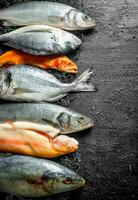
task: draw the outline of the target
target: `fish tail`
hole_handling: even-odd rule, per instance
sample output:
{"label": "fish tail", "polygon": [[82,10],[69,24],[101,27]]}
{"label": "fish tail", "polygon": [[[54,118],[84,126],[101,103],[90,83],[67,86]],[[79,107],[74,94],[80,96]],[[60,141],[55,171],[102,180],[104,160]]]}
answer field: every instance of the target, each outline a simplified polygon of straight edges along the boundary
{"label": "fish tail", "polygon": [[93,72],[93,70],[92,72],[90,68],[88,69],[81,74],[75,81],[73,85],[74,87],[73,86],[73,91],[94,91],[92,92],[97,91],[97,88],[92,84],[94,83],[87,83],[87,82],[90,78]]}

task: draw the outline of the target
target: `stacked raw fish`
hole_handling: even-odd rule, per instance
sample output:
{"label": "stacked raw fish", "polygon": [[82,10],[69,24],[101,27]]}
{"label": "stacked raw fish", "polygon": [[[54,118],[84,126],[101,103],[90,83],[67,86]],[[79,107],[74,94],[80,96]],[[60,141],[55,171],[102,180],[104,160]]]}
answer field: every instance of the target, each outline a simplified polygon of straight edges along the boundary
{"label": "stacked raw fish", "polygon": [[29,2],[19,3],[7,8],[0,10],[0,21],[3,26],[25,26],[18,29],[0,36],[0,42],[4,45],[14,48],[0,56],[0,99],[8,101],[13,101],[19,103],[4,103],[0,105],[0,152],[19,154],[23,155],[13,155],[0,158],[0,191],[28,197],[37,197],[59,193],[73,190],[82,186],[85,184],[84,179],[71,170],[52,161],[47,160],[43,158],[53,158],[77,151],[79,144],[77,140],[63,134],[71,133],[81,131],[89,128],[94,125],[92,120],[85,116],[68,108],[63,107],[49,102],[54,102],[66,96],[71,92],[92,92],[96,91],[95,85],[86,83],[91,76],[92,72],[89,68],[70,83],[63,83],[51,74],[45,71],[47,69],[55,69],[62,72],[73,73],[77,74],[78,70],[77,65],[65,55],[77,49],[81,44],[81,40],[73,34],[64,30],[83,30],[95,27],[95,21],[75,8],[60,3],[48,2],[44,2],[33,1]]}

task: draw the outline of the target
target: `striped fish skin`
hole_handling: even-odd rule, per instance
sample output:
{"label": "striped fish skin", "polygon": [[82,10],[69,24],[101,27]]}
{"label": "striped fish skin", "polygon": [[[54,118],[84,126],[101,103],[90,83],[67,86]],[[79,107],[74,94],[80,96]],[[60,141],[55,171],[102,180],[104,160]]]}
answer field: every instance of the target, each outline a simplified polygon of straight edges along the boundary
{"label": "striped fish skin", "polygon": [[24,120],[42,123],[43,124],[49,124],[56,127],[60,129],[60,134],[67,134],[87,129],[93,126],[94,124],[92,120],[84,115],[81,114],[68,108],[54,104],[48,103],[42,103],[38,104],[34,103],[21,103],[23,104],[17,103],[9,103],[7,104],[0,104],[0,121],[4,122],[7,121],[13,121]]}
{"label": "striped fish skin", "polygon": [[20,195],[26,197],[38,197],[51,195],[59,193],[73,190],[80,187],[84,185],[85,183],[84,179],[77,174],[71,170],[61,165],[49,160],[31,157],[30,156],[26,156],[14,155],[15,156],[0,157],[0,191],[6,193]]}
{"label": "striped fish skin", "polygon": [[45,1],[47,2],[33,1],[31,2],[24,2],[15,4],[7,8],[1,9],[0,12],[0,21],[2,21],[2,25],[5,26],[19,26],[37,24],[42,24],[54,26],[62,29],[69,30],[83,30],[93,28],[96,24],[94,20],[92,18],[76,9],[67,5],[59,3],[51,2]]}
{"label": "striped fish skin", "polygon": [[85,71],[74,81],[71,83],[63,83],[56,78],[51,74],[41,69],[35,68],[31,66],[23,65],[19,65],[21,66],[15,65],[17,66],[13,66],[6,69],[1,69],[0,74],[0,99],[15,101],[24,102],[53,102],[58,100],[65,96],[69,93],[71,92],[88,91],[96,91],[96,89],[92,83],[88,84],[87,81],[90,78],[92,73],[89,69]]}
{"label": "striped fish skin", "polygon": [[49,26],[43,25],[33,25],[31,26],[23,27],[11,32],[4,34],[0,36],[0,41],[1,43],[14,48],[15,49],[20,50],[26,53],[28,53],[34,55],[39,55],[43,56],[46,55],[61,54],[65,54],[73,51],[78,48],[81,44],[81,40],[79,38],[72,34],[60,29]]}

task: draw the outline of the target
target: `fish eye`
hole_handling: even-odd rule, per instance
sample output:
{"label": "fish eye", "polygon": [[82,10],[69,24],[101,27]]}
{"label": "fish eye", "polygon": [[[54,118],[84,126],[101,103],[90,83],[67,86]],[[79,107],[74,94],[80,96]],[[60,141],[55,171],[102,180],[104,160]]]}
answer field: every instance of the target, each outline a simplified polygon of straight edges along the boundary
{"label": "fish eye", "polygon": [[73,182],[71,178],[67,177],[63,182],[65,184],[71,184]]}
{"label": "fish eye", "polygon": [[71,46],[71,42],[67,41],[65,42],[66,46],[70,46],[69,47]]}
{"label": "fish eye", "polygon": [[69,145],[67,146],[68,150],[71,150],[71,146]]}
{"label": "fish eye", "polygon": [[87,22],[91,21],[91,18],[89,16],[85,15],[84,17],[83,15],[83,20]]}
{"label": "fish eye", "polygon": [[83,117],[79,117],[78,120],[79,123],[81,123],[85,122],[85,118]]}
{"label": "fish eye", "polygon": [[0,25],[3,26],[5,26],[5,21],[0,21]]}

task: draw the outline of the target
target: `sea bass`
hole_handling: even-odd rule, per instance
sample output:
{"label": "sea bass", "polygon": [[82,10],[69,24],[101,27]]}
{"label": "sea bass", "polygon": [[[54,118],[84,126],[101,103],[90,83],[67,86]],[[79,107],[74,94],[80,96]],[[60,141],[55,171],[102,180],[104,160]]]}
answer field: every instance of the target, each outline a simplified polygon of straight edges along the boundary
{"label": "sea bass", "polygon": [[77,112],[65,107],[54,104],[48,103],[42,103],[38,104],[32,103],[21,103],[23,104],[17,103],[8,103],[6,104],[2,103],[4,104],[0,104],[0,120],[1,122],[10,121],[17,121],[22,120],[31,121],[39,123],[49,124],[56,127],[60,129],[60,134],[65,134],[84,130],[93,126],[94,125],[93,121],[89,118]]}
{"label": "sea bass", "polygon": [[40,56],[28,54],[18,50],[12,50],[0,55],[0,67],[7,67],[13,65],[23,64],[27,64],[31,65],[45,69],[54,69],[65,72],[70,73],[77,73],[78,69],[77,65],[66,56],[64,55],[56,55],[44,56]]}
{"label": "sea bass", "polygon": [[42,24],[54,26],[62,29],[71,30],[83,30],[92,28],[96,25],[95,21],[88,16],[76,9],[67,5],[59,3],[44,1],[46,2],[38,1],[33,1],[29,2],[24,2],[15,4],[7,8],[1,9],[0,12],[0,20],[2,25],[5,26],[19,26],[37,24]]}
{"label": "sea bass", "polygon": [[95,91],[95,87],[91,84],[86,83],[86,82],[90,77],[92,73],[89,68],[88,70],[87,70],[74,81],[71,83],[63,83],[56,78],[51,74],[41,69],[36,68],[29,66],[23,65],[19,66],[18,65],[5,69],[1,69],[0,74],[0,99],[15,101],[24,102],[45,102],[43,101],[53,102],[58,100],[65,96],[70,92],[89,91]]}
{"label": "sea bass", "polygon": [[31,26],[23,27],[5,34],[1,35],[0,36],[0,42],[6,45],[22,51],[30,54],[37,55],[42,55],[61,54],[65,54],[74,50],[80,46],[81,45],[81,41],[79,38],[72,34],[57,28],[52,27],[43,25],[33,25]]}
{"label": "sea bass", "polygon": [[80,187],[84,185],[85,184],[85,180],[76,173],[71,170],[70,169],[59,164],[55,162],[49,160],[38,158],[28,156],[14,155],[15,156],[1,157],[0,158],[0,191],[2,192],[14,194],[19,195],[26,197],[38,197],[56,194],[58,193],[70,191]]}
{"label": "sea bass", "polygon": [[20,122],[16,122],[12,122],[8,123],[0,124],[0,152],[16,153],[33,156],[39,157],[50,158],[54,158],[60,156],[77,151],[79,143],[73,138],[63,135],[58,136],[59,130],[54,128],[47,125],[43,125],[24,121]]}

